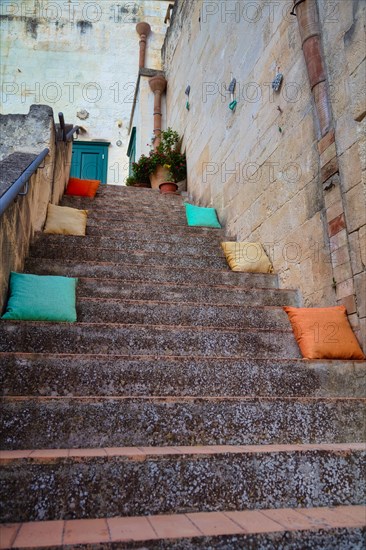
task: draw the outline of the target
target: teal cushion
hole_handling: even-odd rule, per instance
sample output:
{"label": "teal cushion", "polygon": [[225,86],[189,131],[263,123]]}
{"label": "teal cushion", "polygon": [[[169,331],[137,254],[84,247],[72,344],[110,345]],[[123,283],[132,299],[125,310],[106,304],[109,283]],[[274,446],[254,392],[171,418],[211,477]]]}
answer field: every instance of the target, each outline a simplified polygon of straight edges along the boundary
{"label": "teal cushion", "polygon": [[77,318],[75,305],[76,301],[76,291],[77,279],[57,276],[42,276],[27,274],[23,274],[12,272],[10,278],[10,294],[5,313],[1,319],[64,322],[75,322]]}
{"label": "teal cushion", "polygon": [[213,208],[209,208],[201,207],[193,205],[186,203],[185,206],[186,210],[186,214],[188,226],[204,227],[221,228],[220,224],[217,217],[216,210]]}

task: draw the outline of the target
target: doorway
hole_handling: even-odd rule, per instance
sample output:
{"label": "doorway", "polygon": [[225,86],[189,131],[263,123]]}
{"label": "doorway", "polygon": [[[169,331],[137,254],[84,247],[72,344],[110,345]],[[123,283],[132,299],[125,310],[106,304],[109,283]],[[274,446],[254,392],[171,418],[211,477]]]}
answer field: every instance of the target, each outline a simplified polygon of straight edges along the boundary
{"label": "doorway", "polygon": [[95,140],[97,141],[74,141],[73,144],[71,169],[70,176],[82,179],[90,179],[99,180],[105,185],[107,181],[108,157],[108,149],[110,142]]}

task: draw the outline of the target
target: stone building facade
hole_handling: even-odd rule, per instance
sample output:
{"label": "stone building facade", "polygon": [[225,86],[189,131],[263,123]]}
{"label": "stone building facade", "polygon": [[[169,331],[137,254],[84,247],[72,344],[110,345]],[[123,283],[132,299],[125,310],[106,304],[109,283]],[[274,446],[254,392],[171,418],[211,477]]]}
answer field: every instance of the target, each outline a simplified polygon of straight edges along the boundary
{"label": "stone building facade", "polygon": [[166,31],[164,20],[167,9],[167,0],[103,0],[95,1],[83,0],[73,1],[5,0],[0,3],[0,29],[2,37],[2,61],[1,65],[2,95],[1,113],[28,113],[31,104],[45,104],[51,106],[56,115],[60,110],[64,113],[66,122],[82,126],[83,131],[78,140],[106,140],[110,142],[107,183],[116,184],[123,183],[128,171],[128,161],[127,156],[129,120],[136,88],[139,54],[139,36],[136,31],[136,24],[140,21],[147,21],[151,27],[146,55],[146,66],[155,69],[161,69],[161,48]]}
{"label": "stone building facade", "polygon": [[[294,2],[195,0],[180,0],[176,6],[163,48],[163,65],[167,82],[167,123],[184,136],[183,144],[188,158],[188,192],[197,204],[215,207],[228,232],[241,240],[263,242],[284,287],[300,288],[305,306],[346,305],[351,323],[360,337],[366,333],[366,235],[365,185],[366,181],[365,101],[365,1],[351,0],[330,2],[311,0],[298,3],[292,15]],[[280,89],[274,92],[272,83],[278,73],[284,75]],[[313,35],[319,33],[315,38],[323,66],[317,66]],[[327,127],[322,127],[322,109],[328,109]],[[186,108],[186,86],[190,86],[190,110]],[[236,78],[234,94],[230,94],[229,85]],[[233,111],[228,105],[235,99],[237,104]],[[312,14],[301,14],[301,10],[310,9]],[[306,59],[310,45],[312,59]],[[305,30],[300,27],[306,17]],[[315,94],[324,93],[324,98]]]}

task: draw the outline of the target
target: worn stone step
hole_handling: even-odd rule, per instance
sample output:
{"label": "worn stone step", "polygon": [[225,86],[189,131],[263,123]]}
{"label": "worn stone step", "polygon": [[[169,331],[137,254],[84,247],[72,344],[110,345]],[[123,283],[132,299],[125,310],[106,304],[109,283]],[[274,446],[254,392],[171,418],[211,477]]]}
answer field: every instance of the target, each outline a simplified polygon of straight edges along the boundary
{"label": "worn stone step", "polygon": [[122,197],[130,198],[134,200],[167,200],[172,201],[177,200],[181,200],[184,195],[174,194],[165,195],[161,194],[159,190],[148,188],[134,188],[129,186],[119,185],[113,185],[110,184],[106,185],[101,185],[98,190],[98,195],[106,196],[112,196],[117,198]]}
{"label": "worn stone step", "polygon": [[32,247],[30,251],[29,257],[33,257],[59,260],[76,258],[80,261],[105,262],[121,263],[127,265],[162,266],[169,266],[173,264],[177,267],[224,269],[231,271],[222,252],[218,250],[217,254],[205,255],[197,254],[197,255],[182,253],[179,250],[168,253],[164,253],[157,250],[153,252],[143,251],[121,250],[97,248],[74,245],[71,243],[66,246],[49,244],[48,246]]}
{"label": "worn stone step", "polygon": [[[362,505],[365,490],[364,463],[366,456],[366,446],[361,444],[320,444],[316,445],[285,445],[239,446],[102,448],[11,451],[0,453],[2,469],[2,501],[0,507],[1,522],[15,522],[60,519],[78,519],[190,512],[223,510],[232,511],[278,507],[317,506]],[[268,480],[268,470],[273,473]]]}
{"label": "worn stone step", "polygon": [[169,209],[163,212],[158,209],[156,210],[143,211],[138,207],[134,212],[124,207],[106,208],[99,206],[97,208],[88,210],[88,219],[105,220],[125,220],[132,224],[139,221],[142,223],[158,223],[163,221],[165,225],[170,225],[174,231],[174,226],[187,226],[187,221],[185,211],[183,208],[177,209]]}
{"label": "worn stone step", "polygon": [[128,200],[136,202],[141,201],[148,201],[152,202],[165,201],[170,202],[186,200],[188,196],[186,192],[171,194],[162,194],[159,190],[155,190],[150,188],[139,188],[140,192],[136,192],[136,189],[132,189],[127,186],[119,186],[112,189],[110,185],[106,186],[101,186],[98,188],[96,196],[101,196],[107,198],[115,198],[119,200]]}
{"label": "worn stone step", "polygon": [[173,243],[177,244],[182,242],[187,245],[200,245],[202,249],[207,246],[212,246],[217,243],[219,246],[222,241],[235,241],[235,238],[224,234],[223,230],[210,231],[209,229],[205,230],[203,227],[201,231],[192,231],[196,228],[185,228],[181,231],[173,233],[169,231],[162,232],[161,227],[149,227],[145,225],[141,225],[137,229],[133,229],[126,227],[123,230],[110,227],[106,231],[106,228],[87,224],[87,237],[99,238],[109,240],[111,239],[124,240],[131,242],[152,241],[164,243]]}
{"label": "worn stone step", "polygon": [[7,524],[0,526],[0,535],[3,542],[3,548],[51,548],[82,548],[126,550],[138,550],[156,549],[165,550],[200,549],[240,550],[252,548],[261,549],[290,548],[294,550],[313,549],[361,549],[364,543],[366,510],[364,506],[337,506],[332,508],[326,507],[319,508],[273,509],[214,512],[202,512],[179,514],[105,518],[78,520],[62,520]]}
{"label": "worn stone step", "polygon": [[281,307],[246,307],[234,305],[209,305],[190,303],[181,303],[177,301],[166,301],[120,300],[103,297],[105,298],[79,298],[77,305],[77,318],[80,323],[117,323],[148,325],[166,325],[200,327],[209,327],[242,329],[255,328],[274,330],[289,330],[290,326],[287,315]]}
{"label": "worn stone step", "polygon": [[98,220],[91,218],[87,218],[87,234],[109,235],[113,236],[117,232],[118,236],[132,234],[144,240],[152,239],[157,237],[162,240],[167,239],[167,242],[175,241],[182,238],[195,237],[199,238],[206,237],[202,244],[210,239],[214,239],[217,241],[233,240],[233,237],[229,237],[225,235],[225,229],[208,228],[198,227],[192,227],[181,225],[175,225],[173,229],[173,225],[162,220],[160,222],[141,220],[125,221],[102,219]]}
{"label": "worn stone step", "polygon": [[358,443],[364,440],[365,400],[348,398],[218,397],[112,397],[16,397],[8,396],[3,398],[2,412],[1,443],[3,449],[39,449],[46,448],[146,446],[167,445],[253,445],[307,443]]}
{"label": "worn stone step", "polygon": [[211,358],[148,356],[93,355],[2,353],[0,357],[0,386],[4,395],[22,396],[87,396],[91,395],[162,396],[207,396],[324,397],[364,397],[366,393],[366,361],[341,361],[275,360],[232,358]]}
{"label": "worn stone step", "polygon": [[184,212],[184,200],[180,196],[180,200],[168,201],[164,199],[158,200],[154,195],[154,198],[149,200],[141,200],[134,198],[101,195],[97,194],[93,200],[89,198],[68,196],[65,195],[62,199],[60,205],[83,209],[94,210],[103,209],[110,210],[128,210],[132,212],[151,213],[166,212],[168,213],[174,211]]}
{"label": "worn stone step", "polygon": [[272,278],[268,281],[265,277],[251,280],[251,284],[258,284],[257,288],[218,286],[202,286],[186,284],[177,285],[171,284],[162,284],[156,285],[141,282],[137,284],[133,281],[124,281],[116,279],[79,278],[78,287],[78,298],[82,297],[125,300],[162,301],[162,302],[187,303],[192,302],[196,304],[215,305],[223,305],[259,307],[264,306],[281,306],[296,302],[296,296],[293,291],[268,287],[275,282]]}
{"label": "worn stone step", "polygon": [[363,442],[364,435],[365,400],[348,398],[271,398],[234,397],[230,398],[188,397],[32,397],[8,397],[3,397],[1,439],[3,449],[29,449],[50,448],[138,446],[195,445],[253,445],[307,443],[338,443]]}
{"label": "worn stone step", "polygon": [[175,210],[170,210],[163,213],[158,211],[143,212],[139,209],[133,212],[123,208],[124,207],[106,208],[99,207],[98,209],[88,209],[88,219],[91,220],[115,220],[129,223],[131,226],[135,223],[148,224],[157,224],[162,222],[166,225],[173,226],[180,226],[187,227],[187,219],[183,209]]}
{"label": "worn stone step", "polygon": [[37,322],[3,321],[0,325],[0,352],[57,353],[77,353],[137,355],[181,355],[213,357],[227,357],[234,356],[272,358],[299,358],[299,350],[292,331],[249,329],[248,330],[202,327],[152,326],[97,323],[93,324],[81,323],[59,323]]}
{"label": "worn stone step", "polygon": [[[168,232],[176,233],[181,230],[188,229],[187,221],[184,212],[178,215],[164,216],[160,214],[152,215],[148,216],[143,214],[130,214],[118,209],[114,213],[109,211],[94,210],[90,210],[88,214],[88,225],[97,225],[101,227],[108,227],[135,228],[142,226],[151,226],[154,231],[160,229],[161,233]],[[225,232],[225,228],[206,228],[213,232]],[[196,229],[191,227],[190,229]]]}
{"label": "worn stone step", "polygon": [[[212,285],[220,285],[225,288],[230,288],[235,292],[241,285],[243,291],[251,287],[276,288],[278,279],[276,275],[266,274],[257,274],[237,273],[227,270],[190,268],[186,267],[166,266],[127,265],[110,262],[83,262],[79,260],[54,260],[42,258],[28,258],[25,263],[25,272],[39,274],[59,275],[97,279],[103,279],[108,278],[127,282],[142,283],[146,291],[148,284],[152,289],[152,285],[163,284],[190,285],[200,285],[200,287]],[[298,292],[294,290],[282,290],[285,305],[296,305],[299,300]],[[115,284],[114,280],[110,282],[111,286]]]}
{"label": "worn stone step", "polygon": [[138,239],[130,240],[121,236],[117,238],[94,236],[86,236],[50,235],[42,233],[38,233],[35,237],[31,249],[31,255],[42,255],[44,250],[50,247],[57,249],[63,250],[70,247],[81,249],[101,249],[116,250],[126,252],[147,252],[161,254],[166,254],[172,256],[209,256],[211,257],[222,256],[222,250],[219,242],[211,241],[204,246],[202,244],[186,243],[184,239],[177,239],[176,242],[164,242],[164,240],[152,240]]}
{"label": "worn stone step", "polygon": [[129,190],[116,192],[111,190],[99,187],[96,197],[101,197],[107,199],[114,199],[124,201],[129,201],[132,203],[146,202],[147,203],[178,203],[189,199],[187,193],[163,194],[157,190],[147,189],[149,188],[143,189],[142,193],[129,192]]}

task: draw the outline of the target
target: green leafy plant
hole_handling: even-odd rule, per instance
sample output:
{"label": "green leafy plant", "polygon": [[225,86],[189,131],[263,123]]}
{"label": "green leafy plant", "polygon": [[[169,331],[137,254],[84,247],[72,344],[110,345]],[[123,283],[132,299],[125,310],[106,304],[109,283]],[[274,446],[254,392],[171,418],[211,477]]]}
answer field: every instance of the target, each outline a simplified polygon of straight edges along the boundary
{"label": "green leafy plant", "polygon": [[150,165],[150,158],[145,155],[141,155],[138,161],[132,164],[132,177],[135,178],[135,182],[140,183],[150,183],[149,176],[151,172]]}
{"label": "green leafy plant", "polygon": [[161,133],[161,140],[156,150],[151,150],[149,156],[149,172],[152,173],[156,170],[158,166],[164,166],[169,170],[170,180],[176,183],[185,179],[186,177],[186,155],[179,152],[179,140],[180,142],[179,134],[171,128],[169,128]]}
{"label": "green leafy plant", "polygon": [[128,176],[125,181],[126,186],[132,186],[139,182],[136,180],[135,176],[131,175],[132,176]]}

